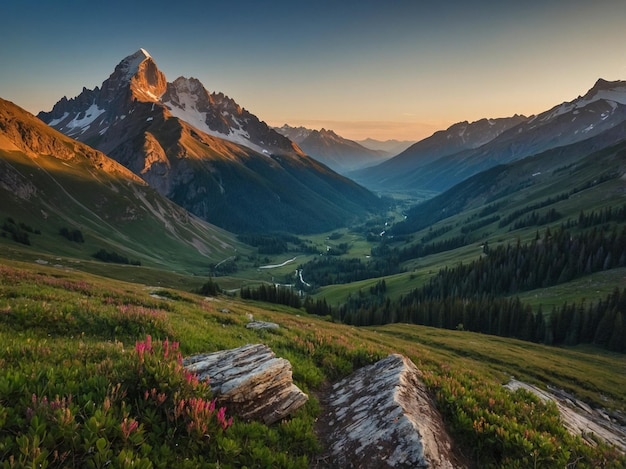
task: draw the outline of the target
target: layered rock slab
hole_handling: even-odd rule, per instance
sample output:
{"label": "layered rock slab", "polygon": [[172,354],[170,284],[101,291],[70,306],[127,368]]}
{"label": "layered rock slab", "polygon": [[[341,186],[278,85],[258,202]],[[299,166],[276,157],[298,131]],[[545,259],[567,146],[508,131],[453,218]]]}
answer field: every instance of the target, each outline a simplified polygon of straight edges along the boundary
{"label": "layered rock slab", "polygon": [[257,420],[267,424],[272,424],[293,413],[308,401],[308,397],[292,382],[292,367],[288,360],[276,357],[270,348],[262,344],[249,344],[238,348],[206,354],[199,354],[186,358],[183,363],[187,370],[197,375],[202,380],[209,378],[211,388],[219,405],[227,406],[229,413],[235,414],[246,420]]}
{"label": "layered rock slab", "polygon": [[324,403],[328,411],[322,423],[329,454],[324,464],[332,467],[355,468],[387,467],[402,468],[457,468],[467,466],[455,452],[453,443],[446,431],[441,417],[420,376],[420,372],[411,360],[401,355],[393,354],[372,365],[362,368],[333,386]]}

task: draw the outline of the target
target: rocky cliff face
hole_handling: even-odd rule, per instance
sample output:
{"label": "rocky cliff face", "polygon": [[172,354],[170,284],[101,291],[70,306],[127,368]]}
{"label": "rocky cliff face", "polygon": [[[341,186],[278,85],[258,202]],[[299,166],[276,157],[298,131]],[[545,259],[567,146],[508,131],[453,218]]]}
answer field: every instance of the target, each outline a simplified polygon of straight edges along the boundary
{"label": "rocky cliff face", "polygon": [[192,78],[179,77],[172,83],[168,84],[166,93],[162,96],[161,100],[174,116],[192,124],[197,128],[211,135],[226,139],[249,147],[262,153],[273,153],[278,154],[291,153],[303,155],[301,149],[287,138],[272,129],[254,115],[239,105],[232,99],[222,93],[209,93],[203,86],[199,80]]}
{"label": "rocky cliff face", "polygon": [[[152,264],[172,266],[177,264],[198,265],[199,258],[210,264],[217,262],[245,247],[236,242],[234,236],[203,222],[149,187],[144,180],[119,163],[104,154],[53,129],[34,116],[10,102],[0,99],[0,204],[4,215],[18,218],[27,217],[36,225],[41,222],[42,239],[48,239],[36,248],[42,253],[58,254],[60,247],[58,236],[59,226],[79,228],[91,242],[104,249],[113,249],[128,257],[139,255]],[[74,253],[79,259],[90,254],[78,248]],[[156,250],[147,242],[156,238],[161,249]]]}
{"label": "rocky cliff face", "polygon": [[51,132],[49,127],[16,105],[0,98],[0,148],[21,151],[33,158],[43,155],[49,155],[55,158],[68,161],[73,160],[78,161],[83,158],[88,160],[99,168],[111,174],[116,174],[140,184],[145,184],[142,180],[126,168],[107,157],[103,154],[77,142],[72,143],[56,132]]}
{"label": "rocky cliff face", "polygon": [[244,145],[263,153],[286,153],[303,155],[300,149],[289,140],[269,127],[230,98],[221,93],[209,93],[198,79],[179,77],[172,83],[168,83],[165,76],[158,68],[154,60],[143,48],[122,60],[101,87],[91,90],[84,88],[80,95],[73,99],[62,98],[50,112],[41,112],[38,117],[67,135],[92,145],[103,151],[108,152],[116,147],[127,138],[147,130],[153,120],[173,115],[206,133],[239,144]]}

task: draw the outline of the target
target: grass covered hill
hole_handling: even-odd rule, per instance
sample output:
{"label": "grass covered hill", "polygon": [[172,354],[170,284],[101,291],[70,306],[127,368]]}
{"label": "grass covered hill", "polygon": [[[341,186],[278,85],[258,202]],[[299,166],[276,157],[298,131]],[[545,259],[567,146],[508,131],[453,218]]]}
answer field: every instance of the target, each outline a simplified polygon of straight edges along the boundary
{"label": "grass covered hill", "polygon": [[[591,446],[565,431],[554,405],[546,404],[524,390],[510,391],[502,386],[512,377],[544,386],[551,385],[568,391],[593,406],[601,406],[617,413],[625,411],[623,356],[587,348],[558,348],[461,331],[448,331],[410,325],[391,325],[372,328],[354,328],[306,314],[303,310],[221,296],[206,297],[184,291],[118,281],[75,271],[30,263],[0,262],[0,459],[5,467],[313,467],[322,451],[314,429],[323,414],[316,396],[330,383],[393,352],[405,354],[416,363],[448,426],[468,457],[478,467],[623,467],[626,460],[618,451],[600,444]],[[211,390],[184,374],[174,356],[236,347],[249,343],[264,343],[292,363],[295,383],[312,397],[293,417],[270,426],[243,421],[225,409],[211,408]],[[249,315],[280,324],[278,331],[256,331],[245,328]]]}
{"label": "grass covered hill", "polygon": [[12,103],[0,99],[0,224],[1,232],[0,245],[18,257],[22,254],[20,247],[30,246],[25,255],[35,258],[48,255],[71,258],[80,262],[93,261],[93,254],[104,250],[109,259],[156,268],[194,273],[207,272],[209,266],[238,253],[245,253],[249,248],[229,233],[197,218],[159,194],[131,172],[103,154],[56,131]]}

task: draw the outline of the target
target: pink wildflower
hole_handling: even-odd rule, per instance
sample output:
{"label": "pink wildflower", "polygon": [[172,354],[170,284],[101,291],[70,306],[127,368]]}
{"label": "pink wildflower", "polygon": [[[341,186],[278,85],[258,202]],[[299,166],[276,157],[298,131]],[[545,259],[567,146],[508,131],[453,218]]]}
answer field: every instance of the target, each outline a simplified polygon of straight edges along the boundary
{"label": "pink wildflower", "polygon": [[125,419],[121,422],[120,427],[123,436],[125,440],[137,429],[139,425],[137,421],[131,418],[130,420],[127,418],[123,418]]}

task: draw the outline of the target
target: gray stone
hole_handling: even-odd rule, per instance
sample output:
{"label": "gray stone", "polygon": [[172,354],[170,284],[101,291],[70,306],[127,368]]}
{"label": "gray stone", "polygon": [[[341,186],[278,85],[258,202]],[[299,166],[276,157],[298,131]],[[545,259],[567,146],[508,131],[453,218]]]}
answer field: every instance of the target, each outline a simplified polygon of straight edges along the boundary
{"label": "gray stone", "polygon": [[279,329],[280,327],[278,324],[270,322],[260,321],[253,321],[246,324],[246,328],[251,329],[257,330],[266,329]]}
{"label": "gray stone", "polygon": [[453,443],[446,431],[441,416],[420,377],[418,369],[409,359],[397,354],[393,354],[373,365],[362,368],[333,386],[323,405],[329,410],[324,422],[317,427],[326,426],[321,432],[325,438],[329,453],[325,462],[332,467],[353,468],[387,467],[402,468],[457,468],[467,466],[454,451]]}
{"label": "gray stone", "polygon": [[183,362],[188,371],[197,374],[200,379],[209,378],[212,390],[219,404],[227,407],[229,414],[237,416],[245,420],[256,420],[269,424],[279,421],[294,412],[307,402],[308,396],[293,384],[291,363],[285,359],[276,357],[268,346],[261,344],[249,344],[238,348],[207,354],[196,355],[186,358]]}

